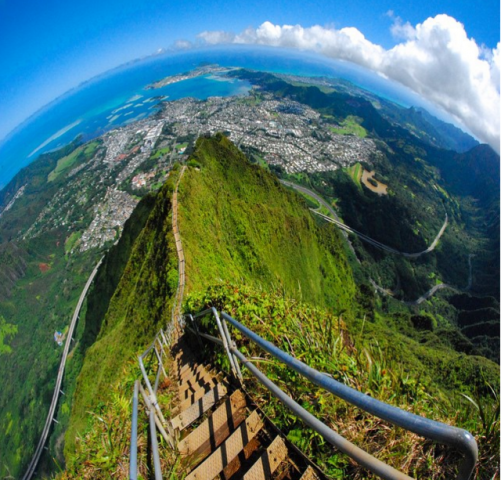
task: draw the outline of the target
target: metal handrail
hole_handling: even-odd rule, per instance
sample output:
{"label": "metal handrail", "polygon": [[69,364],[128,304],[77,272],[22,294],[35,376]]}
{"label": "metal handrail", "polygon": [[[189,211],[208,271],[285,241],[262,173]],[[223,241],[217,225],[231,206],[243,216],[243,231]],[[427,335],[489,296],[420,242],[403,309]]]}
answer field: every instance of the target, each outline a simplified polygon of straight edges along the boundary
{"label": "metal handrail", "polygon": [[[319,386],[350,403],[384,420],[424,437],[456,448],[464,454],[465,458],[459,467],[458,480],[468,480],[471,476],[478,458],[478,448],[474,437],[465,430],[450,426],[403,410],[373,398],[339,382],[296,359],[261,337],[222,311],[221,317],[264,350],[277,359]],[[230,366],[235,364],[238,358],[262,383],[288,407],[328,441],[370,470],[386,480],[398,480],[411,478],[378,460],[352,444],[314,417],[314,422],[308,412],[299,410],[302,408],[275,385],[244,357],[229,337],[229,332],[219,327],[220,321],[215,308],[210,308],[190,317],[192,321],[211,313],[216,319],[224,345],[230,345],[226,352],[230,359]],[[234,357],[234,363],[230,358]],[[193,332],[198,333],[196,328]]]}
{"label": "metal handrail", "polygon": [[137,480],[137,427],[138,405],[138,392],[139,382],[137,379],[134,384],[133,403],[131,435],[130,463],[129,474],[129,480]]}
{"label": "metal handrail", "polygon": [[[161,375],[167,376],[163,364],[163,358],[165,354],[164,347],[169,347],[174,333],[175,326],[169,326],[168,331],[160,330],[153,341],[142,354],[138,356],[139,364],[147,391],[145,391],[140,381],[136,380],[134,389],[132,419],[131,436],[131,446],[129,476],[129,480],[137,480],[137,435],[138,413],[138,390],[140,391],[149,414],[151,451],[153,455],[154,474],[156,480],[161,480],[162,476],[156,434],[157,429],[167,442],[174,448],[175,443],[173,437],[173,433],[164,418],[156,397]],[[157,369],[155,375],[155,381],[153,387],[150,381],[144,364],[145,360],[151,354],[157,361]]]}

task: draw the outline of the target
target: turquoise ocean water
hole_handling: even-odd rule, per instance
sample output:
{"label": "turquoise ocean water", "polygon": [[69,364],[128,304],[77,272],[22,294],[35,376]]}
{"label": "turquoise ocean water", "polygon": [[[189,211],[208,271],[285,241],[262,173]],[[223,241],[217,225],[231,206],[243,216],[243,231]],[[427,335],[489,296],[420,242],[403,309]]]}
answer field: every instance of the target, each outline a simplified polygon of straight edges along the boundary
{"label": "turquoise ocean water", "polygon": [[109,130],[146,117],[158,110],[158,103],[164,100],[174,100],[188,96],[203,99],[213,96],[231,96],[248,92],[250,85],[243,81],[219,81],[210,76],[198,77],[154,90],[145,90],[146,86],[167,76],[192,70],[202,62],[218,63],[223,66],[234,66],[280,73],[310,76],[327,76],[346,79],[361,87],[406,106],[414,105],[430,108],[425,102],[408,90],[347,62],[328,60],[320,56],[293,51],[266,47],[235,47],[213,48],[166,54],[152,57],[123,66],[91,80],[70,91],[35,114],[13,131],[0,145],[0,190],[4,187],[19,170],[37,158],[40,154],[63,146],[82,134],[85,140],[98,136]]}

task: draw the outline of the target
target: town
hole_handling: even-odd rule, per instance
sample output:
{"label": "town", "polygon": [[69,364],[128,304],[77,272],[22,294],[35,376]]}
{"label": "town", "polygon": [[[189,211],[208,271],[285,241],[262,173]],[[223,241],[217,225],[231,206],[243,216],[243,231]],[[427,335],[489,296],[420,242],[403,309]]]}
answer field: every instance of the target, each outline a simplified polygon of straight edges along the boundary
{"label": "town", "polygon": [[[67,243],[67,253],[105,247],[119,238],[125,222],[142,196],[161,187],[165,181],[173,164],[177,161],[186,161],[198,136],[223,132],[241,149],[261,164],[280,167],[287,173],[330,171],[348,167],[358,162],[373,163],[379,154],[374,140],[336,132],[338,127],[307,106],[291,100],[278,100],[254,87],[249,95],[224,98],[212,97],[204,101],[188,98],[163,102],[162,109],[153,116],[107,132],[96,140],[99,145],[92,158],[75,166],[67,175],[68,187],[58,191],[42,211],[37,220],[23,236],[27,238],[34,237],[43,230],[64,227],[74,232]],[[15,199],[22,195],[22,188]]]}

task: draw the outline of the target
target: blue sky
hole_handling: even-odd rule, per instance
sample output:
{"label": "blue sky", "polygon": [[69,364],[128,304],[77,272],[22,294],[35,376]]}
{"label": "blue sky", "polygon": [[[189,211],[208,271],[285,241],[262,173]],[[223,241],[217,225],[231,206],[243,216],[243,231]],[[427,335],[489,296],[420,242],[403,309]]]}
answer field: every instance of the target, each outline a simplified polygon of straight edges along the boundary
{"label": "blue sky", "polygon": [[[61,94],[85,80],[127,61],[154,53],[160,48],[167,48],[180,38],[194,42],[201,31],[243,32],[248,27],[258,28],[265,20],[275,25],[300,25],[306,28],[316,25],[338,30],[347,27],[355,27],[372,43],[389,50],[400,41],[390,30],[395,23],[415,25],[444,12],[464,24],[468,37],[474,38],[477,44],[493,49],[499,42],[500,5],[498,0],[468,1],[426,1],[412,2],[399,0],[371,2],[356,1],[346,2],[320,0],[252,1],[233,0],[194,2],[155,0],[89,0],[77,2],[70,0],[0,0],[0,139],[31,114]],[[393,18],[386,13],[391,9],[394,13]]]}

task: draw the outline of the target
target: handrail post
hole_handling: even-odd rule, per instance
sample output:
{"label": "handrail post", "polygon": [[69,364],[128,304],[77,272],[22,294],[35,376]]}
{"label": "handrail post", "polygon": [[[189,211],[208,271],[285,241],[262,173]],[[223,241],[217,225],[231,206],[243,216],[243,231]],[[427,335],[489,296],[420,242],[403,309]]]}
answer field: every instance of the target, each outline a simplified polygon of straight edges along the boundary
{"label": "handrail post", "polygon": [[229,360],[231,369],[234,375],[237,376],[237,368],[235,367],[235,363],[231,352],[230,351],[230,347],[223,327],[217,311],[213,306],[211,309],[216,321],[223,343],[225,349]]}
{"label": "handrail post", "polygon": [[144,365],[142,356],[139,356],[139,360],[140,368],[142,372],[150,397],[151,404],[152,404],[155,409],[158,413],[163,423],[165,422],[160,408],[158,404],[155,392],[154,392],[146,372]]}
{"label": "handrail post", "polygon": [[231,337],[229,331],[226,320],[225,320],[223,316],[222,323],[223,327],[225,334],[226,334],[229,345],[229,349],[234,362],[236,373],[237,378],[242,382],[243,378],[237,358],[233,351],[234,350],[236,349],[236,344],[233,342]]}
{"label": "handrail post", "polygon": [[154,464],[155,480],[162,480],[162,476],[159,456],[158,447],[156,428],[153,409],[151,409],[149,414],[150,428],[151,442]]}
{"label": "handrail post", "polygon": [[137,480],[137,436],[138,402],[138,388],[139,380],[136,380],[134,384],[133,403],[132,417],[131,438],[130,461],[129,480]]}
{"label": "handrail post", "polygon": [[203,344],[200,337],[200,334],[197,323],[196,324],[195,320],[191,314],[187,315],[190,319],[196,333],[197,340],[201,348],[202,346],[203,348]]}
{"label": "handrail post", "polygon": [[163,342],[163,344],[167,349],[168,345],[165,335],[165,331],[164,333],[163,329],[160,329],[160,337],[161,335]]}
{"label": "handrail post", "polygon": [[164,367],[163,362],[163,356],[165,355],[165,351],[164,353],[163,348],[161,348],[161,354],[159,354],[155,345],[155,352],[157,357],[158,365],[158,370],[160,370],[161,369],[165,379],[166,377],[167,379],[167,374]]}

